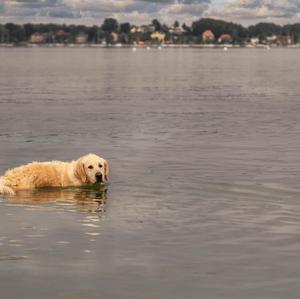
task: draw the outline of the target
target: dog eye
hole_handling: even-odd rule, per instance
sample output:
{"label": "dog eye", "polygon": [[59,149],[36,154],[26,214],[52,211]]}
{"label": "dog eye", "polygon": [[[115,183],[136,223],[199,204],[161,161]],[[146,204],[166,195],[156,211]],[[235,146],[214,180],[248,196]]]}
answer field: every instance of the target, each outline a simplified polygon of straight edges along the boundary
{"label": "dog eye", "polygon": [[102,168],[102,165],[101,164],[97,165],[100,167],[98,168]]}
{"label": "dog eye", "polygon": [[93,169],[93,166],[91,165],[87,167],[90,169]]}

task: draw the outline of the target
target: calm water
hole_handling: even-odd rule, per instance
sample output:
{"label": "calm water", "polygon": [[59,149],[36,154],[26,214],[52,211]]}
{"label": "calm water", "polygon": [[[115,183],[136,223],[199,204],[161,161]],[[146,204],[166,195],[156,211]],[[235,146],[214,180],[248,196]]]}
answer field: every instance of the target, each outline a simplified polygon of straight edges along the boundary
{"label": "calm water", "polygon": [[170,49],[133,52],[129,49],[0,49],[0,171],[34,160],[70,160],[92,151],[111,161],[111,182],[107,190],[61,189],[22,192],[14,199],[0,198],[0,297],[30,299],[114,299],[283,298],[299,298],[300,292],[300,92],[299,75],[300,69],[299,50],[283,49],[269,50],[223,50]]}

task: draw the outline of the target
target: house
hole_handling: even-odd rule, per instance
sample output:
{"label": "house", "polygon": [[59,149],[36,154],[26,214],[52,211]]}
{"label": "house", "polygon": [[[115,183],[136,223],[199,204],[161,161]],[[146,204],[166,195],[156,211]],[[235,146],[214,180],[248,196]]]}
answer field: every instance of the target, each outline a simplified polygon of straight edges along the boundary
{"label": "house", "polygon": [[112,42],[116,43],[118,40],[119,35],[115,32],[111,32],[111,34]]}
{"label": "house", "polygon": [[155,32],[155,26],[153,25],[143,25],[140,27],[141,31],[141,32],[146,33],[150,32],[151,33]]}
{"label": "house", "polygon": [[161,32],[155,31],[157,32],[153,32],[150,36],[152,40],[155,40],[159,42],[160,43],[164,43],[166,35],[164,35],[166,34]]}
{"label": "house", "polygon": [[33,33],[30,37],[29,42],[32,43],[42,43],[46,41],[46,36],[45,34],[37,33]]}
{"label": "house", "polygon": [[130,33],[134,34],[135,33],[141,33],[142,31],[140,27],[134,25],[134,26],[131,27]]}
{"label": "house", "polygon": [[215,40],[215,36],[213,32],[211,30],[207,30],[203,32],[202,35],[202,41],[205,42],[213,42]]}
{"label": "house", "polygon": [[279,46],[287,46],[292,45],[293,42],[291,36],[279,36],[278,38],[277,36],[276,43]]}
{"label": "house", "polygon": [[135,33],[146,33],[150,32],[151,33],[155,31],[155,29],[154,25],[149,25],[135,26],[135,25],[131,27],[130,33],[134,34]]}
{"label": "house", "polygon": [[260,38],[254,37],[250,39],[250,43],[253,45],[259,44],[260,40],[258,39]]}
{"label": "house", "polygon": [[54,40],[57,42],[64,42],[68,41],[69,35],[70,34],[64,31],[65,30],[59,29],[61,30],[57,30],[54,34]]}
{"label": "house", "polygon": [[78,44],[83,44],[87,43],[88,37],[88,35],[83,32],[80,32],[75,38],[75,43]]}
{"label": "house", "polygon": [[221,43],[228,43],[232,42],[232,38],[230,34],[223,34],[219,37],[218,42]]}
{"label": "house", "polygon": [[182,34],[182,29],[179,27],[171,27],[170,29],[169,27],[169,32],[172,34]]}
{"label": "house", "polygon": [[273,36],[268,36],[266,37],[266,41],[269,43],[276,43],[277,37],[276,35],[271,35]]}

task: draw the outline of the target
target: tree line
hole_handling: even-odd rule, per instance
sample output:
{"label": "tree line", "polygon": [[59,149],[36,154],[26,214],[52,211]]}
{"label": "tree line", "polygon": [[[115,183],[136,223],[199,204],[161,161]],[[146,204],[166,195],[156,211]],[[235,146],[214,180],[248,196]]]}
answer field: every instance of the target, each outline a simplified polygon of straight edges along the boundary
{"label": "tree line", "polygon": [[[285,25],[282,26],[274,23],[260,23],[246,27],[236,23],[220,20],[208,18],[202,18],[193,22],[190,26],[185,23],[181,24],[177,21],[171,26],[162,23],[155,19],[149,24],[141,26],[136,26],[128,22],[120,23],[115,18],[108,18],[100,25],[89,26],[81,25],[38,24],[29,23],[21,25],[10,23],[0,25],[0,42],[20,43],[29,41],[31,36],[36,33],[43,34],[46,36],[45,42],[74,42],[75,38],[80,34],[85,34],[87,43],[99,43],[104,41],[108,43],[114,43],[118,42],[131,44],[139,41],[146,42],[151,41],[151,33],[158,32],[164,34],[165,42],[180,43],[203,43],[202,36],[203,31],[209,30],[214,34],[216,42],[222,34],[229,34],[231,37],[231,43],[236,44],[240,44],[248,42],[252,38],[256,38],[261,42],[272,36],[289,36],[294,44],[300,42],[300,23]],[[59,32],[64,34],[56,34]],[[136,30],[132,29],[140,28]]]}

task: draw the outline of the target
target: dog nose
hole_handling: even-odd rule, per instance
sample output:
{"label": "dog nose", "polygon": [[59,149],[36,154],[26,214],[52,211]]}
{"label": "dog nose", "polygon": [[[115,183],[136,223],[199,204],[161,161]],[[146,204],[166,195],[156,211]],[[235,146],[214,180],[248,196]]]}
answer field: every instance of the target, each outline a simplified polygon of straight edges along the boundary
{"label": "dog nose", "polygon": [[99,172],[98,171],[95,175],[97,183],[98,182],[102,182],[103,181],[102,178],[102,174]]}

